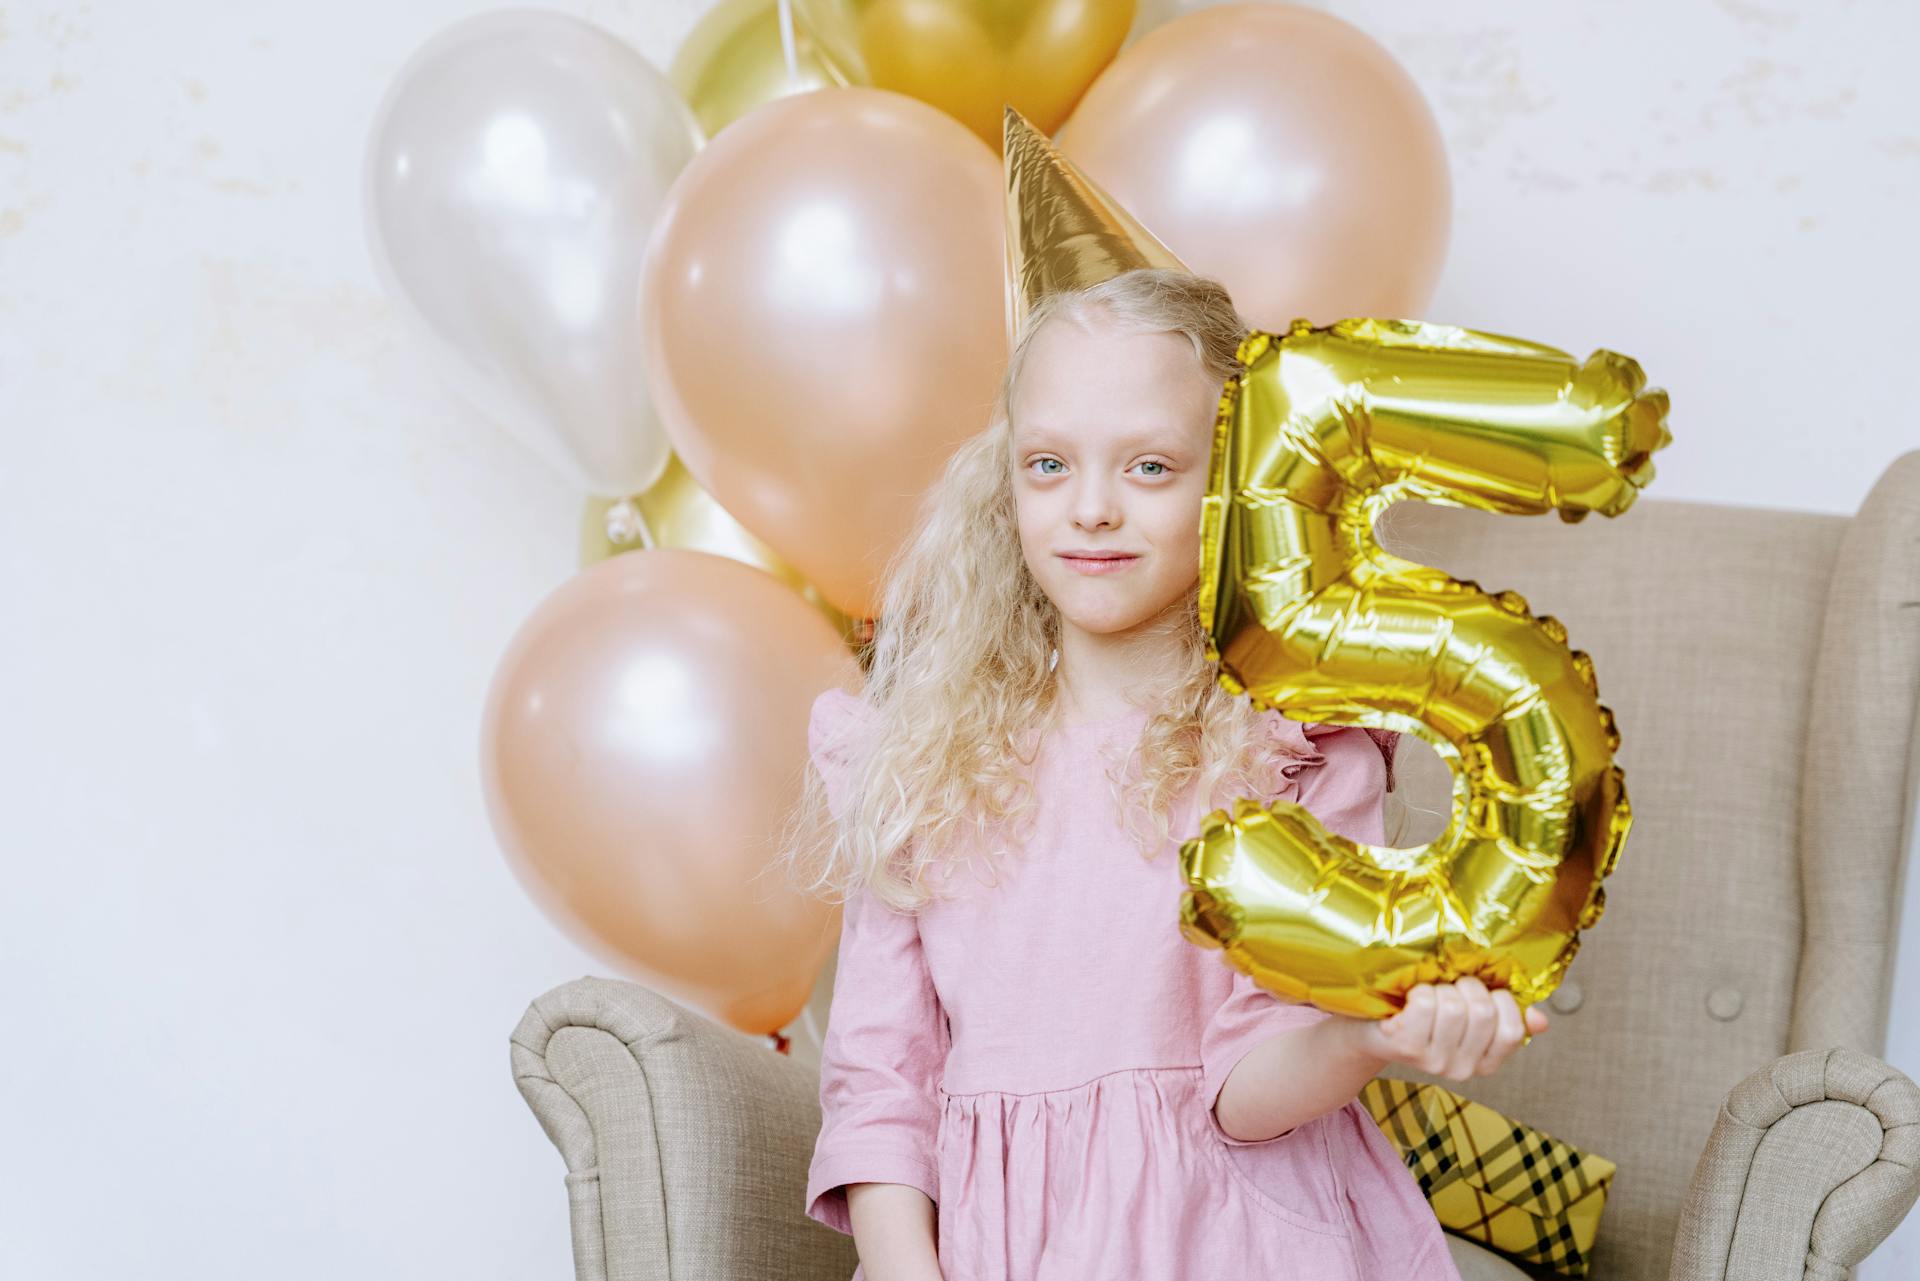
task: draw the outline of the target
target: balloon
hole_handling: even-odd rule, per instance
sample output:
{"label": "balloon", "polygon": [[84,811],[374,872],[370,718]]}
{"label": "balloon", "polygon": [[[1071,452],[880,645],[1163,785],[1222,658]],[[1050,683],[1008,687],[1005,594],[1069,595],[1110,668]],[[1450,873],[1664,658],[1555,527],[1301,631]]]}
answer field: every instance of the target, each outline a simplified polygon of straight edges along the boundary
{"label": "balloon", "polygon": [[821,615],[771,576],[731,559],[695,551],[656,549],[621,555],[581,572],[543,601],[514,637],[487,691],[481,738],[482,781],[490,820],[519,879],[542,907],[655,988],[743,1031],[768,1034],[786,1025],[803,1006],[837,936],[837,914],[831,904],[790,890],[772,862],[781,825],[801,793],[810,702],[826,686],[858,683],[858,667]]}
{"label": "balloon", "polygon": [[671,181],[702,144],[698,127],[665,78],[625,45],[586,23],[555,13],[509,9],[462,20],[434,37],[403,66],[379,108],[366,153],[365,216],[376,272],[423,332],[435,360],[468,398],[579,487],[603,495],[633,492],[654,481],[666,461],[667,442],[653,414],[637,356],[637,297],[645,237]]}
{"label": "balloon", "polygon": [[992,153],[952,120],[913,99],[875,89],[845,87],[778,99],[741,118],[706,145],[675,185],[650,242],[643,287],[643,347],[661,418],[675,450],[693,477],[741,524],[774,548],[834,605],[852,617],[872,616],[884,561],[906,536],[919,499],[957,445],[985,428],[1005,364],[1000,172]]}
{"label": "balloon", "polygon": [[1264,808],[1245,797],[1205,817],[1200,834],[1182,844],[1181,931],[1193,942],[1218,948],[1264,989],[1361,1018],[1393,1013],[1413,985],[1474,974],[1528,1005],[1551,993],[1604,904],[1603,878],[1616,866],[1631,823],[1623,772],[1611,759],[1620,739],[1587,654],[1567,648],[1565,627],[1511,591],[1492,593],[1381,549],[1372,522],[1402,498],[1515,514],[1557,512],[1564,521],[1624,513],[1655,474],[1651,454],[1669,443],[1666,397],[1630,358],[1601,349],[1583,363],[1554,348],[1464,328],[1359,318],[1317,329],[1300,320],[1282,335],[1254,330],[1239,349],[1246,368],[1225,384],[1203,507],[1199,609],[1223,687],[1296,720],[1395,729],[1427,740],[1455,772],[1450,823],[1438,839],[1417,848],[1371,847],[1328,833],[1304,807],[1286,800]]}
{"label": "balloon", "polygon": [[1327,14],[1287,4],[1229,4],[1194,12],[1150,31],[1119,55],[1086,94],[1056,138],[1060,149],[1194,271],[1221,280],[1251,324],[1279,329],[1295,318],[1421,315],[1437,284],[1450,232],[1451,190],[1442,138],[1432,113],[1414,82],[1385,49],[1358,29]]}
{"label": "balloon", "polygon": [[693,112],[707,138],[759,105],[781,96],[845,84],[845,78],[822,56],[812,35],[797,22],[793,27],[793,64],[789,68],[776,0],[723,0],[705,13],[681,44],[668,69],[669,78]]}
{"label": "balloon", "polygon": [[1001,145],[1003,108],[1010,104],[1049,133],[1060,125],[1087,87],[1120,49],[1134,17],[1134,0],[1088,3],[1084,0],[795,0],[795,11],[846,80],[908,94],[929,103],[963,123],[992,148]]}
{"label": "balloon", "polygon": [[869,620],[852,620],[831,605],[771,548],[740,526],[693,479],[676,457],[670,455],[663,476],[643,493],[620,499],[589,497],[582,516],[581,566],[590,566],[621,552],[651,547],[695,550],[726,556],[761,569],[789,586],[820,613],[851,648],[871,637]]}
{"label": "balloon", "polygon": [[1184,14],[1225,2],[1227,0],[1137,0],[1134,20],[1128,36],[1129,45],[1149,31],[1162,25]]}

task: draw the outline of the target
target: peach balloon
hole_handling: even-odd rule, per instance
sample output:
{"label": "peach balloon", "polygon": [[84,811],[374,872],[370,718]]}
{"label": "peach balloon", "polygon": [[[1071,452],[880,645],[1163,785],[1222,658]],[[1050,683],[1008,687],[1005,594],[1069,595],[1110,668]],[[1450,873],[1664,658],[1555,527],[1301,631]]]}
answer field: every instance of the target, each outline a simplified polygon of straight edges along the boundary
{"label": "peach balloon", "polygon": [[1000,166],[996,154],[963,126],[926,104],[893,92],[849,86],[777,99],[740,118],[711,140],[678,176],[650,237],[642,287],[642,340],[657,411],[676,453],[705,490],[745,527],[776,550],[834,605],[853,617],[872,616],[885,560],[907,534],[919,499],[959,443],[985,428],[1005,362]]}
{"label": "peach balloon", "polygon": [[1430,107],[1411,77],[1382,45],[1349,23],[1319,11],[1281,4],[1241,3],[1198,10],[1155,28],[1127,47],[1090,88],[1056,139],[1061,151],[1133,214],[1191,269],[1223,281],[1244,316],[1255,326],[1282,331],[1297,316],[1321,323],[1354,316],[1418,318],[1430,301],[1442,268],[1451,226],[1451,186],[1442,137]]}
{"label": "peach balloon", "polygon": [[494,676],[484,708],[481,753],[483,788],[492,825],[519,879],[545,911],[650,985],[743,1031],[770,1034],[801,1011],[837,938],[837,907],[789,889],[773,859],[779,831],[804,781],[808,716],[813,697],[830,685],[857,688],[860,670],[839,636],[818,611],[769,574],[726,557],[681,549],[649,549],[616,556],[576,575],[542,602],[515,635]]}

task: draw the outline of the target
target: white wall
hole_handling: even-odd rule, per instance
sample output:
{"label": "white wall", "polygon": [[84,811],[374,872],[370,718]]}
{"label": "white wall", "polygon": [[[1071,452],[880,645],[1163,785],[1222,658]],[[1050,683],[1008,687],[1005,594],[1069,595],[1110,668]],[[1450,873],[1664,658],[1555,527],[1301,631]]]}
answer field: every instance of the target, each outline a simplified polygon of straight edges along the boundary
{"label": "white wall", "polygon": [[[571,1277],[559,1159],[511,1086],[505,1037],[531,997],[577,974],[616,972],[552,928],[514,883],[490,837],[476,781],[477,716],[492,664],[521,618],[573,569],[581,497],[439,386],[374,283],[361,235],[357,168],[374,104],[402,60],[434,31],[481,4],[13,3],[0,8],[0,845],[8,874],[0,947],[8,1037],[0,1079],[0,1275],[19,1277]],[[1635,355],[1674,395],[1675,446],[1659,455],[1658,495],[1846,512],[1920,432],[1911,426],[1911,380],[1889,375],[1920,272],[1902,237],[1920,197],[1920,133],[1911,74],[1895,60],[1920,41],[1920,11],[1892,2],[1554,5],[1466,0],[1445,7],[1351,0],[1332,6],[1387,42],[1426,87],[1445,125],[1458,187],[1453,250],[1432,318]],[[626,35],[663,67],[701,0],[559,5]],[[1884,1281],[1920,1268],[1920,1224],[1862,1271]],[[1906,1005],[1920,1000],[1920,931],[1910,925],[1899,976]],[[1897,1025],[1891,1058],[1920,1077],[1920,1028]]]}

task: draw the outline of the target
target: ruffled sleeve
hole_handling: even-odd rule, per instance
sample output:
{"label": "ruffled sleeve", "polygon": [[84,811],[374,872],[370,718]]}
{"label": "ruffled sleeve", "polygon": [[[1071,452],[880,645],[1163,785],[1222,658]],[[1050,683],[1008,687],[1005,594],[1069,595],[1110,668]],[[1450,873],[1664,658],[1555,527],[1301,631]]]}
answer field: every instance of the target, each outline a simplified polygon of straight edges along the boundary
{"label": "ruffled sleeve", "polygon": [[844,814],[864,752],[868,749],[873,710],[863,697],[837,687],[829,687],[816,697],[811,707],[808,730],[808,746],[811,763],[821,776],[827,793],[829,811],[837,819]]}
{"label": "ruffled sleeve", "polygon": [[845,1185],[856,1182],[891,1182],[915,1187],[938,1204],[939,1194],[936,1149],[940,1110],[938,1093],[951,1035],[924,956],[915,915],[895,911],[863,889],[850,896],[845,906],[827,1030],[823,1041],[819,1093],[823,1121],[810,1165],[805,1196],[807,1216],[843,1233],[852,1234]]}
{"label": "ruffled sleeve", "polygon": [[1385,843],[1384,801],[1389,777],[1389,765],[1369,731],[1358,727],[1315,724],[1304,726],[1306,734],[1325,761],[1301,772],[1295,779],[1299,789],[1298,799],[1328,831],[1360,843],[1380,845]]}
{"label": "ruffled sleeve", "polygon": [[1391,786],[1393,750],[1400,735],[1393,731],[1295,721],[1274,712],[1267,719],[1283,755],[1278,773],[1288,784],[1277,795],[1304,805],[1328,831],[1364,844],[1385,844],[1384,798]]}

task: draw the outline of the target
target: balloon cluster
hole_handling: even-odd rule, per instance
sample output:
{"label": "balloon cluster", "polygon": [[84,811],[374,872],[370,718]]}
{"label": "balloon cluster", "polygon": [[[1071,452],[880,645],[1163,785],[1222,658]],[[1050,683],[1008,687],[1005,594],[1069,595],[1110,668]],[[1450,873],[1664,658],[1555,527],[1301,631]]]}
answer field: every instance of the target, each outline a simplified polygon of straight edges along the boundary
{"label": "balloon cluster", "polygon": [[773,837],[803,778],[806,711],[819,689],[856,680],[883,569],[952,450],[983,427],[1007,359],[1013,263],[1046,264],[1053,227],[1015,214],[1006,118],[1058,148],[1181,261],[1224,282],[1249,320],[1278,328],[1298,314],[1417,315],[1437,281],[1451,222],[1446,162],[1435,120],[1410,78],[1377,42],[1335,17],[1288,5],[1033,0],[720,0],[660,72],[615,33],[551,11],[501,10],[460,21],[429,40],[399,71],[374,117],[363,175],[367,229],[377,273],[450,383],[585,495],[579,573],[536,608],[499,662],[483,716],[482,770],[489,815],[515,869],[548,910],[653,984],[747,1031],[774,1032],[803,1007],[833,941],[833,909],[790,895],[767,873]]}

